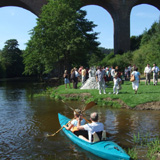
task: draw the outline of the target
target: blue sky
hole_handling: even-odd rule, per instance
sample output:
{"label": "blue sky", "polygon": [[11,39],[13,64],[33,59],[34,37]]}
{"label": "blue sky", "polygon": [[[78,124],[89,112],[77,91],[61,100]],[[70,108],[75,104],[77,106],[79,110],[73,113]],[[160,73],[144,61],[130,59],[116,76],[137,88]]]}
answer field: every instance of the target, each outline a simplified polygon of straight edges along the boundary
{"label": "blue sky", "polygon": [[[37,16],[36,16],[32,13],[24,9],[17,7],[2,7],[0,10],[0,49],[3,49],[4,45],[5,42],[10,39],[17,39],[19,44],[19,48],[21,49],[25,49],[26,45],[25,44],[30,38],[29,32],[36,24],[36,20]],[[87,6],[82,8],[82,9],[87,11],[87,16],[86,18],[92,21],[96,24],[98,25],[94,30],[95,32],[99,32],[100,34],[98,35],[99,39],[97,40],[102,44],[99,46],[107,48],[113,48],[113,22],[111,17],[109,13],[101,7],[92,5],[91,6]],[[131,33],[130,31],[131,36],[134,35],[138,35],[142,34],[145,29],[149,29],[153,23],[154,22],[159,20],[160,16],[160,11],[156,8],[152,6],[144,4],[143,5],[139,5],[133,8],[131,14]]]}

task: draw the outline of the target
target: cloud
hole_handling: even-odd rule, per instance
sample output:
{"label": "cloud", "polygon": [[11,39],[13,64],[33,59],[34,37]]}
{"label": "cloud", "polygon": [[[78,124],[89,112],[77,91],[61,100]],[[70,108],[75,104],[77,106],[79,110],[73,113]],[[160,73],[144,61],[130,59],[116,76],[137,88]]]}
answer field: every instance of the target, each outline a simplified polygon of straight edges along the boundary
{"label": "cloud", "polygon": [[11,14],[11,16],[15,16],[15,12],[13,11],[9,14]]}
{"label": "cloud", "polygon": [[14,9],[10,9],[9,8],[8,13],[10,16],[15,16],[16,14],[16,10]]}
{"label": "cloud", "polygon": [[143,12],[138,12],[134,14],[136,17],[143,18],[147,18],[156,19],[157,17],[157,15],[155,14]]}

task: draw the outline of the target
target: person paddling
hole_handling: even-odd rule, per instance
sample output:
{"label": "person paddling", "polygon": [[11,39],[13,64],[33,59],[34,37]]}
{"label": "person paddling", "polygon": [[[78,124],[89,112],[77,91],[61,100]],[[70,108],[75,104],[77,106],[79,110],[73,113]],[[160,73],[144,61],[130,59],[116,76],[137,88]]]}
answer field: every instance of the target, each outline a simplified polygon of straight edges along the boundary
{"label": "person paddling", "polygon": [[82,114],[81,110],[77,109],[75,109],[74,112],[74,116],[75,120],[74,118],[68,126],[64,125],[64,126],[67,130],[71,130],[73,132],[78,130],[77,127],[78,122],[79,118],[80,120],[81,125],[84,125],[86,123],[85,119],[82,118]]}
{"label": "person paddling", "polygon": [[104,127],[103,123],[98,122],[98,113],[96,112],[94,112],[90,114],[90,117],[91,123],[85,124],[86,125],[81,125],[80,120],[79,118],[77,127],[79,130],[83,130],[88,131],[88,134],[89,140],[86,139],[86,137],[81,137],[81,138],[90,142],[92,142],[92,135],[96,132],[102,134],[103,129],[104,131]]}

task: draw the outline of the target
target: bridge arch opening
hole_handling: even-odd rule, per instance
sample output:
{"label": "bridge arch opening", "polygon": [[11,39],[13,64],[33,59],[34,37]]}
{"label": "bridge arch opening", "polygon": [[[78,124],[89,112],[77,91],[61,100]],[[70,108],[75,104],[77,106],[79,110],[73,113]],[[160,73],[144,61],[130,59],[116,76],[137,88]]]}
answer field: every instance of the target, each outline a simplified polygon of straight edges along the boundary
{"label": "bridge arch opening", "polygon": [[160,17],[160,11],[155,7],[151,5],[145,4],[139,4],[141,5],[137,5],[132,8],[131,13],[130,21],[131,27],[131,34],[129,35],[134,36],[138,36],[142,34],[145,30],[146,29],[150,29],[150,28],[154,22],[158,21]]}
{"label": "bridge arch opening", "polygon": [[98,32],[99,33],[98,38],[98,40],[101,44],[98,46],[103,47],[109,49],[113,49],[113,20],[111,16],[108,11],[101,7],[97,5],[88,5],[83,7],[80,9],[87,11],[87,13],[86,18],[90,21],[92,21],[98,26],[94,28],[94,32]]}
{"label": "bridge arch opening", "polygon": [[4,7],[0,8],[0,22],[1,20],[0,29],[1,40],[0,43],[0,49],[3,49],[4,46],[6,41],[10,39],[15,39],[17,40],[19,44],[19,48],[23,51],[26,47],[25,43],[27,43],[30,38],[29,31],[35,27],[36,25],[37,20],[37,16],[31,12],[25,9],[19,7],[15,7],[7,6],[8,7]]}

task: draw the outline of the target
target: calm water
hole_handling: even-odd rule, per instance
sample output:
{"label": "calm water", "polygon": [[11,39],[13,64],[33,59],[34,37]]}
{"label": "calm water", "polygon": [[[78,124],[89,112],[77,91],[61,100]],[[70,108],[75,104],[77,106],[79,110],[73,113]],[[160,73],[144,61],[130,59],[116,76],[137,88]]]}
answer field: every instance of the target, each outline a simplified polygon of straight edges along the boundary
{"label": "calm water", "polygon": [[[94,156],[75,145],[61,132],[53,137],[47,137],[44,135],[55,133],[60,127],[58,120],[57,113],[61,113],[69,117],[69,118],[73,118],[72,111],[66,106],[61,102],[55,101],[47,97],[33,98],[32,94],[40,91],[44,88],[42,85],[34,83],[14,82],[0,82],[0,159],[7,159],[5,160],[14,159],[24,159],[28,160],[33,159],[43,160],[58,159],[96,160],[100,160],[100,158]],[[133,135],[140,133],[143,135],[150,133],[151,138],[158,136],[160,131],[160,111],[135,111],[116,109],[112,109],[104,107],[102,108],[96,106],[86,112],[87,119],[91,111],[97,111],[100,116],[100,120],[105,124],[105,128],[112,136],[109,138],[114,141],[124,148],[131,147],[133,146]],[[83,108],[85,105],[75,102],[68,102],[68,106],[69,105],[74,108]],[[145,159],[142,148],[142,155],[139,155],[139,159]]]}

